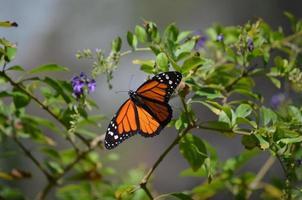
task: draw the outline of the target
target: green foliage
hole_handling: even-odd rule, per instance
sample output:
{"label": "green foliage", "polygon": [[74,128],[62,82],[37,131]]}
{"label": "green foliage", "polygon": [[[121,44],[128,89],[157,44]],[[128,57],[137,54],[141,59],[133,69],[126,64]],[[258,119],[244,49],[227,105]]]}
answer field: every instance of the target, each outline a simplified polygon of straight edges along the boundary
{"label": "green foliage", "polygon": [[[15,143],[14,154],[4,153],[12,157],[19,155],[27,157],[45,177],[47,184],[42,186],[37,198],[45,199],[52,190],[58,199],[66,200],[75,199],[151,199],[154,192],[150,183],[150,177],[173,147],[178,145],[180,154],[184,157],[190,167],[181,172],[181,176],[199,177],[202,182],[189,190],[159,195],[157,199],[173,198],[178,199],[208,199],[225,190],[236,199],[249,199],[254,192],[258,192],[263,199],[302,199],[299,182],[302,178],[301,164],[302,148],[302,109],[300,101],[296,98],[302,90],[301,54],[302,44],[302,21],[289,13],[284,13],[290,23],[292,32],[287,35],[279,27],[276,31],[261,19],[238,26],[228,26],[214,25],[205,30],[206,41],[203,34],[192,31],[182,31],[174,23],[161,30],[154,22],[146,21],[126,33],[126,42],[119,37],[112,40],[110,53],[106,53],[100,49],[95,50],[85,49],[77,53],[76,58],[93,60],[91,74],[93,78],[102,75],[106,76],[109,88],[121,58],[133,52],[144,51],[151,53],[147,60],[133,59],[133,64],[139,65],[140,69],[147,74],[155,74],[163,71],[176,70],[183,74],[183,79],[177,91],[182,104],[182,110],[169,125],[175,129],[177,136],[173,142],[158,159],[147,174],[145,169],[137,168],[123,173],[121,179],[114,168],[110,167],[111,162],[119,162],[119,154],[111,153],[98,154],[97,150],[102,148],[104,136],[98,134],[104,115],[92,115],[91,109],[98,109],[98,105],[89,96],[89,86],[80,91],[80,95],[75,94],[76,80],[71,84],[69,80],[61,80],[49,77],[47,73],[67,73],[69,68],[56,64],[45,64],[26,71],[21,65],[10,65],[17,55],[17,46],[6,39],[0,37],[0,80],[1,84],[0,99],[0,141],[2,146],[9,142]],[[218,157],[215,148],[201,137],[205,129],[220,133],[222,141],[232,137],[240,137],[243,151],[223,161]],[[16,169],[9,172],[0,170],[0,199],[27,199],[20,190],[12,187],[14,181],[27,178],[36,172],[25,172],[21,169]],[[282,98],[274,95],[269,106],[267,94],[260,94],[256,88],[259,78],[266,79],[282,93]],[[265,151],[270,157],[257,172],[251,172],[240,169]],[[281,165],[284,175],[277,174],[277,180],[263,179],[276,160]],[[202,121],[197,114],[199,109],[205,108],[214,115],[211,121]],[[37,107],[50,115],[51,119],[32,114],[28,108]],[[0,22],[0,28],[17,27],[16,22]],[[57,145],[66,140],[69,145],[62,147]],[[125,42],[130,50],[121,51],[124,47]],[[29,149],[28,144],[34,147]],[[196,129],[196,134],[191,133]]]}
{"label": "green foliage", "polygon": [[206,147],[205,146],[203,142],[197,137],[191,134],[187,133],[180,141],[179,144],[180,152],[187,160],[194,171],[198,170],[204,162],[204,161],[207,157]]}

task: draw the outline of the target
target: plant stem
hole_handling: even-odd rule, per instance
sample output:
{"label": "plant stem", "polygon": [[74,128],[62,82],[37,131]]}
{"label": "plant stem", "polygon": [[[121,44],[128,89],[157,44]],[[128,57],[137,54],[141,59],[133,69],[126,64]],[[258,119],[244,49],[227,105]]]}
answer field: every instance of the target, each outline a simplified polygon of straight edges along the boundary
{"label": "plant stem", "polygon": [[15,129],[14,119],[13,121],[12,119],[11,123],[12,131],[12,135],[13,139],[15,142],[25,154],[40,170],[46,177],[49,181],[53,179],[52,175],[48,173],[48,172],[42,165],[34,156],[23,144],[17,137],[17,133]]}
{"label": "plant stem", "polygon": [[273,165],[275,163],[276,157],[275,157],[271,155],[264,164],[258,172],[255,178],[251,184],[249,186],[249,191],[247,192],[246,199],[248,199],[251,195],[253,190],[257,189],[257,188],[259,184],[266,174],[270,169]]}
{"label": "plant stem", "polygon": [[32,161],[40,170],[47,178],[49,180],[51,180],[53,178],[42,165],[33,155],[23,144],[22,142],[18,140],[16,136],[13,136],[13,138],[16,143],[29,159],[33,160]]}
{"label": "plant stem", "polygon": [[149,51],[152,49],[148,48],[137,48],[134,50],[128,50],[124,52],[120,53],[121,58],[122,57],[125,56],[134,52],[140,52]]}

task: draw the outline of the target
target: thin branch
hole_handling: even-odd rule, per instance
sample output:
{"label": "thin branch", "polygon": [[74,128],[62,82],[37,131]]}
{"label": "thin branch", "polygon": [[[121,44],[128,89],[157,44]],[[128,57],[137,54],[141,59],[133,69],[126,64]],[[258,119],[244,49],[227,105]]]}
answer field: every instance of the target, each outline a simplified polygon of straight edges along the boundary
{"label": "thin branch", "polygon": [[284,38],[280,41],[278,42],[284,43],[282,44],[287,43],[288,43],[293,40],[302,36],[302,31],[298,31],[300,32],[295,33]]}
{"label": "thin branch", "polygon": [[13,136],[13,138],[16,143],[29,159],[32,160],[32,161],[41,171],[47,178],[49,180],[51,180],[53,177],[48,173],[46,169],[44,169],[42,165],[33,155],[23,144],[21,141],[20,142],[16,136]]}
{"label": "thin branch", "polygon": [[268,172],[275,162],[277,158],[271,155],[264,164],[258,172],[254,180],[253,180],[249,186],[249,190],[250,189],[247,193],[246,198],[247,200],[251,195],[253,190],[257,189],[257,188],[261,181],[265,176],[267,172]]}
{"label": "thin branch", "polygon": [[176,146],[181,138],[181,137],[179,134],[167,148],[159,157],[141,181],[140,185],[142,185],[146,184],[154,171],[165,157],[173,148],[174,147]]}
{"label": "thin branch", "polygon": [[134,50],[128,50],[124,52],[120,53],[121,58],[122,57],[125,56],[134,52],[142,52],[146,51],[144,52],[152,50],[149,48],[137,48]]}
{"label": "thin branch", "polygon": [[15,127],[15,126],[13,119],[11,123],[12,129],[12,135],[13,139],[15,142],[25,154],[36,166],[46,177],[49,181],[53,179],[52,175],[48,173],[48,172],[42,165],[35,157],[23,144],[17,137],[17,133]]}
{"label": "thin branch", "polygon": [[150,199],[153,200],[154,198],[151,193],[149,189],[147,188],[146,183],[144,184],[140,184],[140,186],[145,192]]}

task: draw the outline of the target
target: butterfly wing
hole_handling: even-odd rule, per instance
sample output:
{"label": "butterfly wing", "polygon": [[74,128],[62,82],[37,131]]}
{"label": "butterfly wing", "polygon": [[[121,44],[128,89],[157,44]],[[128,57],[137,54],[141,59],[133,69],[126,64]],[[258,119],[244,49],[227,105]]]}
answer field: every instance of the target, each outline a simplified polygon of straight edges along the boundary
{"label": "butterfly wing", "polygon": [[115,147],[121,143],[123,141],[133,135],[136,134],[139,128],[138,123],[137,111],[137,107],[131,99],[128,99],[120,108],[116,114],[111,121],[109,125],[106,133],[104,142],[107,149],[111,149]]}
{"label": "butterfly wing", "polygon": [[163,102],[167,103],[169,100],[174,91],[180,82],[182,78],[182,77],[181,73],[174,71],[170,71],[172,72],[166,72],[158,74],[151,79],[147,81],[141,86],[138,88],[136,92],[142,97],[155,101],[159,102]]}

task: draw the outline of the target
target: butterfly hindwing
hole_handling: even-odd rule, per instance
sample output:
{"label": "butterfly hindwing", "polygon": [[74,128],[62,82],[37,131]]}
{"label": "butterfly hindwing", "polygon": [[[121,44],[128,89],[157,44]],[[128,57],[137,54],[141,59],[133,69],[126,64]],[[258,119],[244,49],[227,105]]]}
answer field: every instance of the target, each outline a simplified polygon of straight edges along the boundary
{"label": "butterfly hindwing", "polygon": [[[140,129],[139,134],[145,137],[152,137],[159,134],[162,129],[163,128],[169,123],[172,117],[172,110],[169,104],[160,104],[156,103],[146,100],[144,100],[144,105],[142,109],[149,114],[149,118],[150,120],[146,122],[140,119]],[[144,130],[142,127],[147,126],[149,126],[148,125],[152,127],[156,126],[158,128],[154,130],[152,132]],[[138,112],[140,117],[143,113]],[[156,121],[158,123],[153,123]]]}
{"label": "butterfly hindwing", "polygon": [[137,108],[140,130],[137,132],[143,136],[148,137],[152,137],[158,134],[163,127],[159,121],[150,113],[148,108],[144,108],[146,106],[142,107],[137,107]]}

